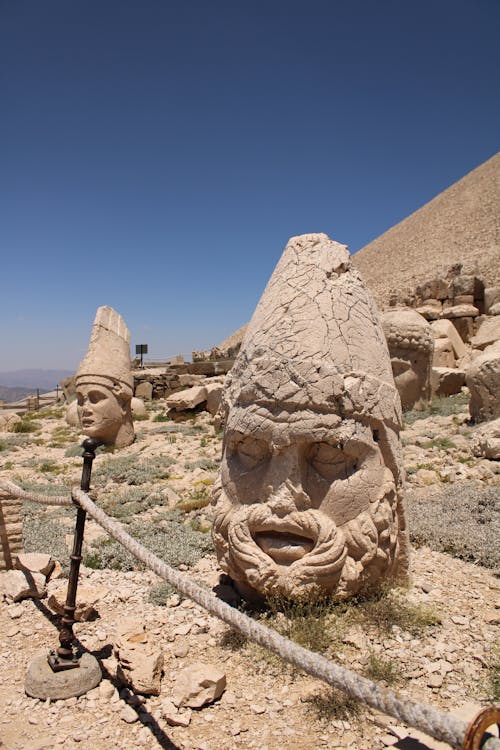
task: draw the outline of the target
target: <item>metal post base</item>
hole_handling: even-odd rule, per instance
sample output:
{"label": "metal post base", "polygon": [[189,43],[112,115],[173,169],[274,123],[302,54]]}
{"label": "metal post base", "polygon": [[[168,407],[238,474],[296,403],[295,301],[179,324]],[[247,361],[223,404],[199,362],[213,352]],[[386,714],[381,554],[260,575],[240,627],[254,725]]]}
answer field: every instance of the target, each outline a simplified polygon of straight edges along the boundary
{"label": "metal post base", "polygon": [[46,653],[36,657],[29,665],[25,680],[25,693],[32,697],[41,699],[62,700],[83,695],[98,685],[102,679],[102,673],[97,659],[89,653],[84,653],[80,659],[79,668],[63,668],[58,671],[54,671],[49,664]]}

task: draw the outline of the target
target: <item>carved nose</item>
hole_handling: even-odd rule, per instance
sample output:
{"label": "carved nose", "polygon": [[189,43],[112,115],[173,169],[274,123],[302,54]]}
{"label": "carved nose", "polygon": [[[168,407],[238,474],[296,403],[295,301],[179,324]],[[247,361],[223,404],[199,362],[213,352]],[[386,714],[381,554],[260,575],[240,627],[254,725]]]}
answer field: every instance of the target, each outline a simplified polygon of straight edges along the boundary
{"label": "carved nose", "polygon": [[267,504],[274,514],[281,518],[297,510],[297,506],[295,502],[292,494],[284,482],[275,492],[272,487],[269,487],[270,496]]}

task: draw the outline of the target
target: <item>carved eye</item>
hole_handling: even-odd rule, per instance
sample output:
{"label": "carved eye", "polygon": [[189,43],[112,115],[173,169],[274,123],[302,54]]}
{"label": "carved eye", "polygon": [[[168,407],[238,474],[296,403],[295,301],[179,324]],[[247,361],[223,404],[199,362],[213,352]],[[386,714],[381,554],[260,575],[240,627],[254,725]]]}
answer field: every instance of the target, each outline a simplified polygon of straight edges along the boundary
{"label": "carved eye", "polygon": [[357,463],[354,457],[348,455],[340,447],[324,442],[314,444],[310,447],[308,459],[309,463],[322,478],[329,481],[333,481],[339,479],[345,479],[353,473],[357,468]]}
{"label": "carved eye", "polygon": [[88,399],[91,404],[96,404],[101,401],[105,399],[106,399],[106,394],[102,393],[101,391],[93,390],[88,395]]}
{"label": "carved eye", "polygon": [[243,467],[247,469],[253,469],[270,457],[270,450],[266,441],[250,436],[244,436],[232,447],[232,452],[236,454]]}

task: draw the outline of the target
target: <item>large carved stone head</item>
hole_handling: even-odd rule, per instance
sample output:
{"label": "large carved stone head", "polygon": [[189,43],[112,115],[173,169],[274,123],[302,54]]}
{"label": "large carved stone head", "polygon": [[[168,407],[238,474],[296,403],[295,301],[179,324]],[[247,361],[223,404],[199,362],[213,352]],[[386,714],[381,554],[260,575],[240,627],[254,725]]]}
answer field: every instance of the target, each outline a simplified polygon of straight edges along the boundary
{"label": "large carved stone head", "polygon": [[394,385],[388,351],[375,306],[350,261],[347,248],[319,233],[291,238],[267,286],[250,323],[239,354],[226,382],[223,398],[225,430],[221,471],[214,493],[215,512],[213,538],[221,567],[230,575],[243,595],[250,598],[278,595],[290,598],[327,594],[344,597],[404,569],[407,558],[406,534],[400,494],[402,480],[398,433],[400,428],[400,400]]}
{"label": "large carved stone head", "polygon": [[401,308],[385,312],[382,316],[382,326],[387,341],[395,383],[401,399],[403,411],[411,409],[417,402],[429,400],[431,391],[431,374],[434,349],[434,339],[431,327],[422,315],[410,308]]}
{"label": "large carved stone head", "polygon": [[131,402],[133,391],[133,382],[130,359],[130,334],[121,316],[110,307],[101,307],[97,310],[88,351],[78,369],[76,377],[76,388],[78,417],[83,434],[98,439],[106,444],[121,447],[132,444],[135,436],[132,419]]}

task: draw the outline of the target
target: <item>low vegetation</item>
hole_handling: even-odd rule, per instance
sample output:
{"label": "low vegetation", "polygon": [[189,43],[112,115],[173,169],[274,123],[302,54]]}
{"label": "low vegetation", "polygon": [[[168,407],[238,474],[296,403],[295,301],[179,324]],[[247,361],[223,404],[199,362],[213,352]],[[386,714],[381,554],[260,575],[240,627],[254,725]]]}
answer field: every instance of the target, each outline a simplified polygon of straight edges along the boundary
{"label": "low vegetation", "polygon": [[109,459],[104,463],[97,466],[93,474],[96,485],[111,482],[120,484],[139,485],[147,483],[151,483],[168,478],[169,474],[168,467],[175,462],[173,459],[167,456],[160,456],[152,458],[139,460],[137,455],[129,455]]}
{"label": "low vegetation", "polygon": [[[210,536],[194,530],[190,526],[183,523],[181,514],[176,511],[166,511],[164,517],[152,523],[137,522],[130,525],[129,533],[149,550],[173,567],[177,567],[182,564],[192,566],[205,554],[212,549]],[[126,571],[144,569],[141,563],[117,542],[109,537],[94,541],[89,550],[84,556],[84,564],[93,568],[107,568]]]}
{"label": "low vegetation", "polygon": [[412,425],[415,421],[433,416],[449,416],[468,411],[469,396],[465,392],[450,396],[434,396],[431,400],[428,405],[423,406],[404,413],[403,418],[404,425]]}
{"label": "low vegetation", "polygon": [[417,546],[425,545],[436,551],[445,552],[464,560],[477,563],[489,568],[497,568],[500,564],[500,498],[497,487],[485,485],[478,481],[464,480],[458,483],[433,487],[425,497],[414,491],[407,492],[407,512],[411,541]]}

